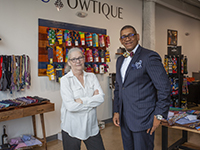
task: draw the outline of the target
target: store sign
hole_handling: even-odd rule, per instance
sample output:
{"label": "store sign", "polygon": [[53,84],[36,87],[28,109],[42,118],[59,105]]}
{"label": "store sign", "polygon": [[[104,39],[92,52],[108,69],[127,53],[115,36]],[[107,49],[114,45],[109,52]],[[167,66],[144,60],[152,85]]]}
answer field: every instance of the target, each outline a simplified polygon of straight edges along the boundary
{"label": "store sign", "polygon": [[[104,3],[94,0],[66,0],[67,1],[67,6],[72,9],[76,9],[80,8],[82,10],[89,11],[87,10],[92,9],[93,11],[93,13],[97,13],[102,14],[108,19],[113,18],[123,19],[122,14],[122,12],[123,8],[121,7],[116,7],[112,5],[106,4],[108,3]],[[42,0],[44,3],[44,1],[48,2],[51,0]],[[66,1],[64,0],[62,0],[62,1]]]}

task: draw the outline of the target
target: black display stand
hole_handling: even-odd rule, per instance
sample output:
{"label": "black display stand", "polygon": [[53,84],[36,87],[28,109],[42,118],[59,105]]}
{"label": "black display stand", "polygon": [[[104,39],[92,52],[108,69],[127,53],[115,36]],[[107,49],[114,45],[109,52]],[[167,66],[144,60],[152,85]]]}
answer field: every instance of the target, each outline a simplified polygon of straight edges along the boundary
{"label": "black display stand", "polygon": [[[178,96],[177,94],[178,98],[177,96],[178,100],[178,107],[181,107],[181,101],[183,97],[182,92],[183,78],[183,74],[181,72],[181,60],[183,57],[183,55],[181,53],[181,46],[175,46],[173,47],[168,47],[168,51],[167,55],[168,59],[171,55],[172,58],[174,55],[177,59],[177,72],[175,75],[174,73],[167,75],[172,78],[174,78],[172,77],[178,78]],[[173,95],[171,98],[173,99]],[[174,108],[174,103],[173,106]]]}

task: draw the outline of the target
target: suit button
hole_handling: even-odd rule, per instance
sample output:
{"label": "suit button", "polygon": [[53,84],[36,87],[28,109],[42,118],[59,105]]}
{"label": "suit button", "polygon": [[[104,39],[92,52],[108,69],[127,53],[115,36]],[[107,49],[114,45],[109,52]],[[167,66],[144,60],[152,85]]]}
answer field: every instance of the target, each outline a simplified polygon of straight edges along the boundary
{"label": "suit button", "polygon": [[123,87],[122,89],[124,90],[126,88]]}

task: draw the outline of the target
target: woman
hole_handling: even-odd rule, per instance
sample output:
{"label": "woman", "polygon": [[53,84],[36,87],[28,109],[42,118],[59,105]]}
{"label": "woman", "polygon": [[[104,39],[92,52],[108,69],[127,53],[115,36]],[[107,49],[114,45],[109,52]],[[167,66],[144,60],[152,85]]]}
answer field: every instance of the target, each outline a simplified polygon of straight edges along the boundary
{"label": "woman", "polygon": [[85,58],[82,52],[79,48],[71,48],[68,53],[68,64],[71,68],[70,72],[61,78],[61,95],[62,99],[61,114],[61,121],[62,137],[64,150],[80,150],[81,140],[84,142],[88,150],[104,150],[102,139],[99,131],[97,119],[96,114],[96,107],[103,103],[104,99],[104,94],[96,77],[93,73],[88,73],[84,71],[84,62]]}

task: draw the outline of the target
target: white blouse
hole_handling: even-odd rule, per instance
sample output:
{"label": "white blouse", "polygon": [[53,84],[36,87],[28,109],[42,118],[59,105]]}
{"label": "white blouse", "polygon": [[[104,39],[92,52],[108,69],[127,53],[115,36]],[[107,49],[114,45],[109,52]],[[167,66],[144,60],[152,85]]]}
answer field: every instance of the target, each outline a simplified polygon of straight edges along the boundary
{"label": "white blouse", "polygon": [[[88,73],[84,71],[84,88],[77,78],[73,75],[72,71],[71,71],[61,78],[60,83],[60,90],[62,99],[61,114],[61,129],[68,133],[70,136],[75,137],[81,140],[85,140],[91,136],[93,136],[97,135],[99,131],[96,112],[96,107],[103,103],[104,99],[104,94],[98,81],[97,77],[92,73]],[[80,98],[83,102],[83,104],[78,103],[73,100]],[[99,93],[100,94],[92,96],[94,95],[93,94],[96,89],[98,89]]]}

